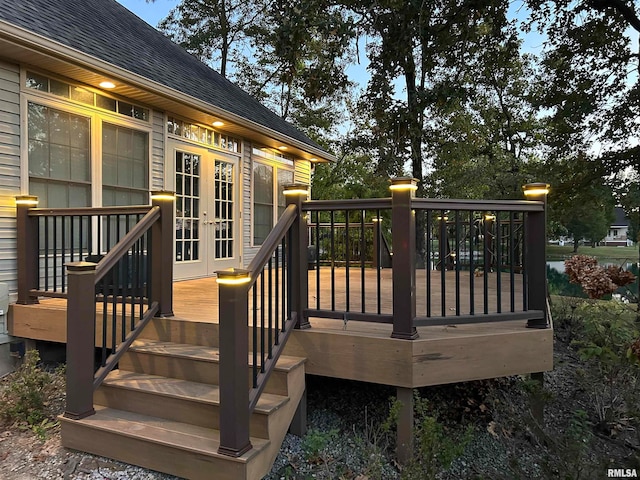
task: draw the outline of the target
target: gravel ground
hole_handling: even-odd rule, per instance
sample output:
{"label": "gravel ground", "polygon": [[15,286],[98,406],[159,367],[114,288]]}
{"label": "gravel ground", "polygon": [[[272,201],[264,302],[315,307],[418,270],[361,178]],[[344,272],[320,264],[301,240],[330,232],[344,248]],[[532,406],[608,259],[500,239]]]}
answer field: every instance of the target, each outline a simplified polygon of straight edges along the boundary
{"label": "gravel ground", "polygon": [[[471,433],[461,455],[446,469],[440,468],[435,477],[440,480],[475,479],[606,479],[606,468],[640,468],[640,436],[636,429],[637,421],[630,416],[622,418],[607,431],[597,428],[592,391],[585,388],[588,368],[565,342],[556,341],[554,370],[545,375],[546,402],[544,426],[537,425],[528,409],[530,391],[521,377],[421,389],[421,397],[429,399],[429,414],[438,417],[448,438],[457,438],[468,428]],[[382,386],[309,376],[307,381],[309,434],[303,439],[288,434],[267,480],[297,479],[395,480],[403,476],[393,458],[393,436],[380,427],[388,416],[395,389]],[[174,477],[87,454],[66,450],[60,444],[59,427],[48,430],[46,441],[41,441],[30,431],[7,427],[0,431],[0,480],[83,480],[87,479],[176,480]],[[587,418],[576,433],[576,412],[586,411]],[[630,392],[638,398],[637,389]]]}

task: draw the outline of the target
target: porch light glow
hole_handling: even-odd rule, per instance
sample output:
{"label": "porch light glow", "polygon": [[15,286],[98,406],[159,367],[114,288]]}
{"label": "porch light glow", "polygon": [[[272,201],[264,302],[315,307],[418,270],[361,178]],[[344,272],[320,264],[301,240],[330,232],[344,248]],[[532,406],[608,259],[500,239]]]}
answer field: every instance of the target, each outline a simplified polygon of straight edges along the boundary
{"label": "porch light glow", "polygon": [[547,195],[549,192],[549,184],[543,183],[533,183],[522,186],[523,192],[525,196],[534,196]]}
{"label": "porch light glow", "polygon": [[228,270],[215,272],[217,273],[216,283],[224,285],[241,285],[249,283],[251,281],[251,277],[249,272],[245,270],[235,269]]}
{"label": "porch light glow", "polygon": [[283,193],[285,196],[290,195],[308,195],[308,190],[301,188],[296,188],[294,189],[284,190]]}
{"label": "porch light glow", "polygon": [[389,186],[390,190],[395,191],[416,191],[418,187],[414,184],[397,184]]}
{"label": "porch light glow", "polygon": [[162,191],[158,191],[156,192],[152,192],[151,195],[151,199],[154,200],[174,200],[175,196],[173,192]]}
{"label": "porch light glow", "polygon": [[15,196],[16,205],[37,206],[38,204],[38,197],[36,196],[24,195],[20,196]]}
{"label": "porch light glow", "polygon": [[113,82],[109,81],[102,81],[104,82],[100,82],[99,86],[104,89],[112,89],[116,87],[116,86]]}
{"label": "porch light glow", "polygon": [[224,122],[220,121],[215,121],[211,124],[215,127],[220,127],[224,126]]}
{"label": "porch light glow", "polygon": [[286,146],[279,146],[278,149],[282,151],[284,151],[288,149],[288,147]]}

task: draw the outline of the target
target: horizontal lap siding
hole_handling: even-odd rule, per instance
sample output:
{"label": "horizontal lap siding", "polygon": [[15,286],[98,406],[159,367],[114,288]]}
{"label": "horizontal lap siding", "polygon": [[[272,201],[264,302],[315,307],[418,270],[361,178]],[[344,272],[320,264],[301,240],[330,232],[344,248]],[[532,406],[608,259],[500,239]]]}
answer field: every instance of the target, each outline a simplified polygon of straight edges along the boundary
{"label": "horizontal lap siding", "polygon": [[[6,63],[0,60],[0,283],[8,283],[11,299],[15,301],[17,288],[17,278],[15,200],[15,196],[20,194],[20,71],[18,66]],[[6,333],[6,316],[0,316],[0,334]]]}
{"label": "horizontal lap siding", "polygon": [[252,143],[244,141],[243,145],[241,162],[242,180],[242,191],[243,199],[242,206],[243,210],[242,215],[242,230],[241,234],[243,243],[243,254],[242,263],[244,267],[247,267],[259,249],[252,246],[252,219],[251,215],[252,209],[252,159],[251,161]]}
{"label": "horizontal lap siding", "polygon": [[151,149],[151,160],[152,182],[151,190],[162,190],[165,188],[164,183],[164,177],[165,167],[164,163],[165,155],[165,139],[164,130],[165,132],[164,112],[154,111],[152,113],[152,128],[153,126]]}

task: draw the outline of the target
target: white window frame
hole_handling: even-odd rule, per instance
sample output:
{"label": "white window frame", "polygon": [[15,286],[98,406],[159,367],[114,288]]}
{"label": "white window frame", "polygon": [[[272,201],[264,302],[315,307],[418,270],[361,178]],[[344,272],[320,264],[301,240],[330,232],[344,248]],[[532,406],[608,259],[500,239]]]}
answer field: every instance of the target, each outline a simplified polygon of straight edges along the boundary
{"label": "white window frame", "polygon": [[21,180],[20,188],[23,194],[28,194],[29,190],[28,126],[28,106],[29,102],[77,115],[88,117],[90,121],[91,135],[90,134],[91,207],[102,207],[102,126],[104,122],[119,126],[136,130],[147,133],[148,150],[148,175],[147,184],[150,192],[153,184],[153,166],[152,153],[153,129],[152,122],[137,119],[93,107],[83,106],[72,101],[68,101],[52,94],[30,89],[24,86],[26,81],[26,71],[23,67],[21,74],[20,110],[21,116],[21,158],[20,162]]}

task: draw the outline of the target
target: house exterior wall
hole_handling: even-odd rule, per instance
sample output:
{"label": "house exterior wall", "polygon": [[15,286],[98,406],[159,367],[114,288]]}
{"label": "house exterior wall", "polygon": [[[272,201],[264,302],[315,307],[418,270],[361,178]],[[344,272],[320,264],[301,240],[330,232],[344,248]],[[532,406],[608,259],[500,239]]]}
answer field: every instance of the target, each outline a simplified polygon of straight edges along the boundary
{"label": "house exterior wall", "polygon": [[[11,64],[0,60],[0,282],[7,283],[12,294],[10,299],[15,300],[15,292],[17,288],[17,280],[16,263],[17,259],[16,242],[15,196],[20,194],[20,69],[18,65]],[[6,315],[1,315],[0,320],[0,334],[6,333]]]}
{"label": "house exterior wall", "polygon": [[153,131],[151,137],[151,191],[157,190],[161,190],[165,188],[165,164],[166,126],[165,115],[163,112],[153,110],[151,113],[151,118]]}

